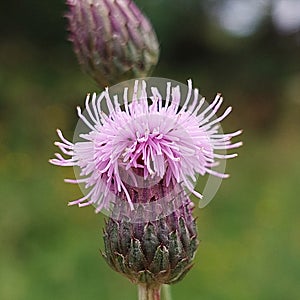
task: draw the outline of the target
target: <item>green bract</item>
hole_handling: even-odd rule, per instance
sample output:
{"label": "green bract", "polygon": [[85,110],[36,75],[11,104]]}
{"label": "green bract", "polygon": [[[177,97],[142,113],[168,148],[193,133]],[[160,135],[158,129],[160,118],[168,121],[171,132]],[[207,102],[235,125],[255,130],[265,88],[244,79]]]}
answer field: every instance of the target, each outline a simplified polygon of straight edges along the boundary
{"label": "green bract", "polygon": [[131,0],[66,0],[69,10],[66,15],[69,22],[69,38],[72,43],[79,62],[83,70],[95,80],[101,87],[112,85],[128,79],[149,76],[155,65],[157,64],[159,55],[159,47],[156,35],[149,21]]}
{"label": "green bract", "polygon": [[107,262],[113,269],[129,278],[133,283],[154,288],[164,284],[172,284],[181,280],[192,267],[192,261],[198,244],[195,220],[192,216],[190,207],[191,203],[187,197],[181,207],[168,216],[152,221],[137,223],[109,218],[104,231],[104,237],[105,251],[103,254]]}

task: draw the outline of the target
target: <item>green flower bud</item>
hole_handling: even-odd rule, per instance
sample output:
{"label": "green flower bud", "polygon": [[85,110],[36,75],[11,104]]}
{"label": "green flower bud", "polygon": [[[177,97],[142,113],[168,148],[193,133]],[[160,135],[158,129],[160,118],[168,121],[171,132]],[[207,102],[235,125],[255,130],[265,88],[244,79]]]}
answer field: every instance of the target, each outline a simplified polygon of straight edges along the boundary
{"label": "green flower bud", "polygon": [[72,43],[79,62],[83,70],[92,77],[101,86],[108,86],[129,79],[149,76],[158,61],[159,53],[159,47],[156,35],[149,21],[141,12],[137,7],[132,0],[66,0],[69,10],[66,15],[69,22],[69,38]]}

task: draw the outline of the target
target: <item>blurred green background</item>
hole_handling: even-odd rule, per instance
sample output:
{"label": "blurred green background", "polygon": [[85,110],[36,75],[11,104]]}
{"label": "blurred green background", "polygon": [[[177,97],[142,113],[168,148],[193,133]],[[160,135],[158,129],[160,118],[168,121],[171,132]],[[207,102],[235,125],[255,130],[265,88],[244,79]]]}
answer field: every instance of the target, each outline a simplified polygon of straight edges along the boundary
{"label": "blurred green background", "polygon": [[[223,127],[226,132],[242,128],[244,145],[239,151],[240,156],[226,164],[231,178],[224,181],[214,200],[205,209],[197,210],[199,235],[202,242],[197,253],[195,266],[183,281],[172,288],[173,299],[205,299],[210,300],[233,299],[247,300],[258,299],[298,299],[300,295],[300,201],[300,138],[300,9],[298,0],[251,1],[175,0],[139,0],[138,4],[153,22],[161,44],[161,56],[159,65],[153,75],[184,82],[191,77],[202,94],[211,99],[217,91],[223,93],[226,105],[231,105],[235,108]],[[99,254],[102,243],[103,216],[94,214],[92,207],[81,209],[67,206],[67,202],[79,196],[81,191],[75,186],[64,184],[63,178],[72,176],[72,169],[53,167],[47,162],[56,150],[52,142],[56,140],[55,128],[61,128],[70,139],[77,120],[75,106],[82,105],[87,92],[99,91],[96,85],[80,71],[70,44],[66,40],[66,23],[63,17],[66,8],[62,0],[41,1],[33,0],[21,1],[11,0],[2,4],[0,15],[0,184],[1,198],[0,221],[0,299],[6,300],[65,299],[137,299],[136,290],[126,279],[111,271]]]}

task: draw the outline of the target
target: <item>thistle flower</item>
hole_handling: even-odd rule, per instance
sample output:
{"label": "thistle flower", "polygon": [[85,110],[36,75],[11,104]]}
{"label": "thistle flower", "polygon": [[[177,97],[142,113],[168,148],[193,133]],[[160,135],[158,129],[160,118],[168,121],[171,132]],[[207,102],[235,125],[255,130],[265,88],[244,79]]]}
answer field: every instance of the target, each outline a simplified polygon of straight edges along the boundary
{"label": "thistle flower", "polygon": [[[133,202],[121,175],[127,172],[127,181],[135,174],[132,170],[139,170],[142,174],[144,180],[166,178],[166,185],[172,184],[181,184],[200,199],[202,195],[193,189],[196,179],[195,174],[205,175],[207,173],[225,178],[229,175],[218,173],[212,169],[217,163],[217,159],[224,159],[236,157],[238,154],[219,154],[215,151],[240,147],[241,142],[231,144],[231,138],[239,135],[241,131],[223,135],[218,132],[219,124],[232,110],[229,106],[219,118],[212,119],[222,104],[223,99],[219,93],[212,103],[202,111],[205,101],[204,97],[199,100],[199,91],[192,88],[192,81],[188,81],[188,94],[181,108],[181,95],[179,86],[171,87],[171,83],[167,82],[165,102],[157,87],[151,87],[152,95],[147,95],[146,82],[135,80],[133,95],[130,103],[128,97],[128,87],[125,87],[122,102],[124,106],[123,110],[116,94],[112,100],[108,87],[98,96],[87,96],[85,104],[87,116],[77,106],[78,116],[90,130],[87,134],[81,134],[82,141],[73,143],[65,139],[60,130],[56,130],[61,141],[55,143],[63,153],[71,157],[67,159],[57,153],[56,159],[52,159],[51,163],[61,166],[76,166],[80,168],[82,178],[75,180],[65,180],[71,183],[83,183],[89,191],[85,197],[71,202],[68,204],[83,206],[94,204],[97,212],[110,207],[111,200],[107,195],[124,192],[130,207],[134,208]],[[108,106],[109,113],[105,114],[101,106],[104,102]],[[138,96],[139,84],[141,82],[141,90]],[[131,180],[136,182],[136,177]]]}
{"label": "thistle flower", "polygon": [[74,166],[80,169],[79,178],[73,180],[67,179],[67,182],[84,184],[85,196],[68,204],[81,206],[94,205],[97,212],[105,209],[111,212],[104,231],[105,252],[103,255],[110,266],[127,277],[133,282],[149,289],[158,290],[161,284],[170,284],[181,280],[192,266],[192,262],[198,243],[195,221],[192,215],[193,205],[189,198],[189,193],[201,198],[201,194],[194,189],[197,180],[196,174],[204,175],[208,173],[223,178],[229,176],[213,170],[219,159],[233,158],[237,154],[220,154],[219,150],[238,148],[242,142],[231,143],[231,139],[241,133],[241,131],[225,134],[219,132],[220,122],[232,111],[230,106],[220,117],[214,117],[224,100],[219,93],[211,104],[206,105],[204,98],[200,98],[198,89],[193,89],[191,80],[189,80],[186,96],[179,85],[173,87],[171,81],[165,84],[165,96],[148,78],[148,83],[144,80],[134,80],[133,90],[125,87],[120,95],[113,95],[108,87],[99,95],[87,96],[84,112],[78,107],[78,115],[82,123],[88,128],[88,132],[80,134],[81,141],[72,143],[63,137],[62,132],[57,130],[61,141],[55,143],[68,158],[57,153],[51,163],[60,166]]}
{"label": "thistle flower", "polygon": [[156,35],[149,21],[138,8],[132,0],[67,0],[67,4],[69,9],[66,16],[69,22],[69,38],[72,43],[79,62],[85,72],[91,76],[96,82],[102,86],[111,85],[132,78],[149,76],[152,70],[157,63],[159,54],[159,47]]}

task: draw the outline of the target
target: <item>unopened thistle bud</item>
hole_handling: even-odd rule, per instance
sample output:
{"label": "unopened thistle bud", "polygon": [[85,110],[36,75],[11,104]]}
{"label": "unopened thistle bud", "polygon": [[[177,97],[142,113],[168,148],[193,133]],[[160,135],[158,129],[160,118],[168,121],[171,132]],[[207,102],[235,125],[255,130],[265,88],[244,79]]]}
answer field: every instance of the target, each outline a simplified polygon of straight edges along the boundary
{"label": "unopened thistle bud", "polygon": [[149,76],[158,61],[159,53],[159,46],[155,32],[149,21],[138,8],[132,0],[67,0],[67,4],[69,9],[66,15],[69,22],[69,38],[72,43],[79,62],[83,70],[93,78],[99,85],[103,87],[115,84],[124,80]]}
{"label": "unopened thistle bud", "polygon": [[70,202],[70,205],[86,206],[92,204],[96,207],[97,212],[105,210],[110,212],[104,231],[105,250],[103,255],[110,266],[140,286],[157,292],[160,285],[175,283],[182,279],[192,266],[192,261],[198,245],[195,221],[192,215],[193,205],[189,198],[189,192],[200,198],[201,194],[194,190],[197,179],[196,174],[204,175],[209,174],[222,178],[228,176],[213,169],[218,164],[218,160],[233,158],[236,154],[219,153],[220,150],[233,149],[241,146],[241,142],[231,143],[231,139],[242,131],[224,134],[220,130],[220,123],[231,111],[231,107],[227,108],[221,116],[215,117],[223,101],[219,93],[212,103],[208,104],[200,97],[197,89],[193,89],[191,80],[186,90],[182,91],[182,86],[159,80],[166,90],[162,91],[148,79],[145,81],[129,81],[120,96],[120,87],[116,87],[117,95],[108,88],[98,96],[87,97],[85,113],[78,107],[78,115],[87,130],[77,132],[81,140],[73,143],[69,141],[58,131],[61,141],[55,143],[68,159],[59,154],[50,162],[56,165],[77,167],[80,171],[79,178],[67,182],[84,184],[85,197]]}

